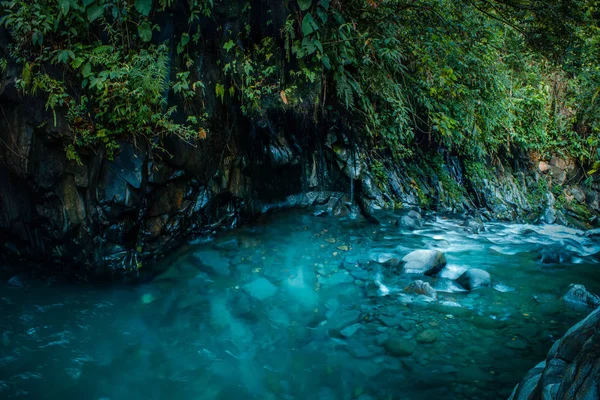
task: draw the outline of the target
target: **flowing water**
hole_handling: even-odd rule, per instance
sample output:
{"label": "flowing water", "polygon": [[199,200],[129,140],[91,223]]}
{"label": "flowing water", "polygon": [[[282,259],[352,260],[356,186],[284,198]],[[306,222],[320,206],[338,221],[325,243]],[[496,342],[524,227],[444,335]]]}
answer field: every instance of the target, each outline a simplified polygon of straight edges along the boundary
{"label": "flowing water", "polygon": [[[256,223],[222,235],[212,242],[186,245],[160,264],[161,272],[142,284],[99,287],[18,278],[0,285],[0,398],[57,399],[318,399],[505,399],[526,371],[543,359],[553,342],[589,311],[560,300],[570,283],[583,283],[591,292],[600,292],[599,244],[576,231],[556,226],[532,226],[489,223],[480,234],[471,233],[456,219],[430,215],[419,231],[402,230],[391,222],[399,215],[382,214],[380,226],[358,219],[318,218],[300,210],[267,216]],[[436,248],[444,252],[449,263],[438,278],[410,276],[382,261],[422,248]],[[493,287],[464,292],[451,280],[471,266],[491,272]],[[409,293],[403,289],[415,279],[427,280],[438,292],[437,300]]]}

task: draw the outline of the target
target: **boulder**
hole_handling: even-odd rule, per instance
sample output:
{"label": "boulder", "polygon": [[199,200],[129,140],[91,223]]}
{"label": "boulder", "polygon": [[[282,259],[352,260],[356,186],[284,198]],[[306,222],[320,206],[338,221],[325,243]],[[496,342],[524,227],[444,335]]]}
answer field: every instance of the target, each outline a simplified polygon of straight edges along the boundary
{"label": "boulder", "polygon": [[550,399],[584,399],[595,400],[600,398],[600,362],[600,307],[580,322],[571,328],[562,338],[555,342],[548,354],[546,361],[540,363],[530,370],[515,388],[509,400]]}
{"label": "boulder", "polygon": [[400,227],[400,228],[412,230],[416,229],[420,227],[420,220],[406,215],[400,218],[400,219],[396,221],[396,225]]}
{"label": "boulder", "polygon": [[416,250],[401,258],[405,263],[404,268],[404,272],[411,273],[429,275],[435,275],[442,270],[446,264],[446,260],[444,254],[437,250]]}
{"label": "boulder", "polygon": [[583,285],[577,284],[571,284],[568,291],[562,298],[564,301],[593,308],[600,307],[600,297],[589,292],[587,290]]}
{"label": "boulder", "polygon": [[418,280],[413,282],[403,290],[406,292],[413,293],[420,295],[422,295],[433,298],[437,298],[437,294],[436,290],[431,287],[430,284],[421,280]]}
{"label": "boulder", "polygon": [[491,276],[487,271],[479,269],[474,268],[466,271],[460,276],[457,278],[457,282],[463,287],[468,290],[473,290],[477,288],[485,287],[489,287],[491,284]]}

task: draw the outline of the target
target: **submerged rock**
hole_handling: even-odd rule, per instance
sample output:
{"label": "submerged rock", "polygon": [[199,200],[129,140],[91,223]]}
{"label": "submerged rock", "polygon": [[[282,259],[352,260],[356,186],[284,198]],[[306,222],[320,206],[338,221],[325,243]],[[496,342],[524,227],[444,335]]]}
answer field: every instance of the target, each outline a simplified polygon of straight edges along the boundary
{"label": "submerged rock", "polygon": [[406,215],[401,217],[397,222],[396,220],[396,225],[397,225],[401,228],[412,230],[419,228],[421,226],[420,219],[414,218],[408,215]]}
{"label": "submerged rock", "polygon": [[587,290],[584,285],[576,284],[571,284],[567,293],[561,298],[567,302],[568,302],[590,307],[593,308],[600,307],[600,297],[589,292]]}
{"label": "submerged rock", "polygon": [[404,266],[404,272],[411,273],[429,275],[435,275],[442,270],[446,264],[446,260],[444,254],[437,250],[416,250],[406,255],[401,259],[406,263]]}
{"label": "submerged rock", "polygon": [[555,342],[548,354],[546,361],[539,364],[532,369],[527,374],[515,388],[509,400],[550,399],[584,399],[595,400],[600,398],[600,389],[598,385],[600,381],[600,365],[598,361],[600,357],[600,307],[574,326],[559,340]]}
{"label": "submerged rock", "polygon": [[242,287],[244,291],[256,299],[260,300],[264,300],[268,298],[273,296],[277,291],[277,287],[265,278],[260,278]]}
{"label": "submerged rock", "polygon": [[439,335],[439,331],[435,330],[429,330],[429,329],[419,333],[415,338],[418,343],[432,343],[436,341]]}
{"label": "submerged rock", "polygon": [[468,270],[461,275],[456,281],[467,290],[473,290],[477,288],[485,287],[489,287],[491,284],[491,276],[487,271],[479,269],[474,268]]}
{"label": "submerged rock", "polygon": [[431,287],[430,284],[421,280],[418,280],[413,282],[403,290],[406,292],[413,293],[420,295],[422,295],[433,298],[437,298],[437,294],[436,290]]}
{"label": "submerged rock", "polygon": [[393,356],[399,357],[411,355],[415,350],[415,343],[412,341],[396,337],[392,337],[383,342],[383,346],[387,353]]}

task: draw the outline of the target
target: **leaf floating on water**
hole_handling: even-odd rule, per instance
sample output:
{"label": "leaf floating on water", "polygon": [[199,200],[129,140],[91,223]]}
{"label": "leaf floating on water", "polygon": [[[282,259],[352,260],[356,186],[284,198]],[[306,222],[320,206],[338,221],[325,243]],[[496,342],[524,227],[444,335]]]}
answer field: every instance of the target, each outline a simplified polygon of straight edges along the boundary
{"label": "leaf floating on water", "polygon": [[329,238],[325,239],[326,242],[331,243],[335,243],[336,241],[336,239],[334,238]]}
{"label": "leaf floating on water", "polygon": [[340,246],[337,247],[338,250],[347,251],[350,249],[348,246],[344,245]]}

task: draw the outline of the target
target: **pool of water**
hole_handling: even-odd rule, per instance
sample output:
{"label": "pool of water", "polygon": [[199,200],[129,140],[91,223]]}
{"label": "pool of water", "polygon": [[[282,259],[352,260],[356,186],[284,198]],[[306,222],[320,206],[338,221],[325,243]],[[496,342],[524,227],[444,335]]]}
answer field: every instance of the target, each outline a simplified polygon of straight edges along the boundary
{"label": "pool of water", "polygon": [[[556,226],[485,224],[485,231],[475,235],[458,220],[434,215],[425,218],[423,227],[415,231],[403,230],[393,223],[399,214],[382,214],[380,226],[358,219],[313,216],[307,211],[292,211],[265,216],[256,223],[222,235],[209,242],[186,245],[161,262],[145,283],[99,287],[22,278],[0,285],[0,398],[89,399],[325,399],[505,399],[526,371],[542,360],[554,341],[589,311],[559,300],[571,283],[582,283],[592,292],[600,293],[599,244],[578,231]],[[443,251],[449,264],[437,278],[409,275],[381,261],[427,247]],[[491,273],[493,287],[464,292],[451,280],[473,266]],[[437,300],[404,291],[415,279],[425,280],[438,290]]]}

